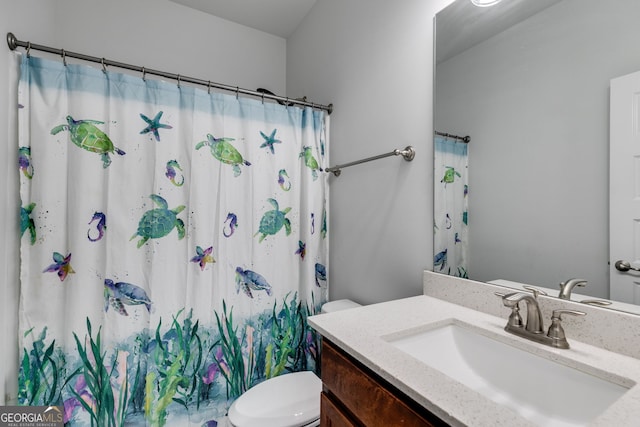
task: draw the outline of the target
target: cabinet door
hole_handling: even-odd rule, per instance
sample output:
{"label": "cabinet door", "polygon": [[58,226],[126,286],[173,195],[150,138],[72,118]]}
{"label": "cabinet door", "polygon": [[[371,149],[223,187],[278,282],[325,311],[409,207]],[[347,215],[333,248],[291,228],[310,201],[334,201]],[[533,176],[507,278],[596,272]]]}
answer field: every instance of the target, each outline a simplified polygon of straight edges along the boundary
{"label": "cabinet door", "polygon": [[320,427],[358,427],[349,418],[349,417],[340,410],[325,393],[321,393],[321,422]]}
{"label": "cabinet door", "polygon": [[428,427],[445,426],[447,425],[430,412],[412,400],[333,344],[324,339],[321,356],[321,368],[324,391],[334,402],[339,402],[339,408],[344,408],[341,412],[346,413],[360,425],[371,427],[399,426],[408,427]]}

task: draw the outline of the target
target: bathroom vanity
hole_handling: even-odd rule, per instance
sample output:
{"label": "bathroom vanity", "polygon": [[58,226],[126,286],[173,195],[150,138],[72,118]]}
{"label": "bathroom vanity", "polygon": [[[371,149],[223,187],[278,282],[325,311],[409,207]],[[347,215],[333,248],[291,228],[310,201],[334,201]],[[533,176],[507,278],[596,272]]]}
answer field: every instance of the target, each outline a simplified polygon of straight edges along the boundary
{"label": "bathroom vanity", "polygon": [[[384,426],[395,425],[418,426],[552,426],[637,427],[640,415],[640,321],[637,316],[552,298],[539,297],[546,329],[553,309],[583,309],[587,316],[566,319],[564,327],[571,349],[551,348],[504,331],[510,311],[494,293],[506,288],[425,272],[425,295],[309,317],[309,324],[323,335],[321,419],[323,426]],[[616,328],[618,339],[612,340],[608,328]]]}
{"label": "bathroom vanity", "polygon": [[322,373],[323,391],[321,397],[321,427],[353,427],[361,425],[372,426],[390,426],[401,425],[407,427],[438,427],[447,425],[414,401],[326,339],[324,339],[322,345]]}

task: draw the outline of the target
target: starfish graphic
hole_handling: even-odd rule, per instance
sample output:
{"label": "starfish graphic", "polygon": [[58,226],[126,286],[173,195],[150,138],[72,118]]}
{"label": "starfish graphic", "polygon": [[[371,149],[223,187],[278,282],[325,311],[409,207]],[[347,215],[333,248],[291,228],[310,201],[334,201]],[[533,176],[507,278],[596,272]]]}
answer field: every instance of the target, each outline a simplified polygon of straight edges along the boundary
{"label": "starfish graphic", "polygon": [[154,118],[155,119],[150,119],[146,116],[144,114],[140,114],[140,117],[149,125],[141,131],[140,134],[144,134],[152,132],[156,140],[156,141],[160,141],[160,136],[158,130],[162,128],[167,129],[172,129],[172,126],[165,124],[160,123],[161,116],[162,118],[163,111],[159,111]]}
{"label": "starfish graphic", "polygon": [[266,141],[261,144],[260,148],[263,148],[268,147],[273,155],[274,153],[274,148],[273,144],[277,143],[281,143],[281,141],[276,139],[275,138],[275,134],[277,130],[278,129],[274,129],[271,134],[272,135],[268,136],[261,131],[260,132],[260,133],[265,140]]}
{"label": "starfish graphic", "polygon": [[216,262],[212,255],[213,247],[208,248],[203,250],[201,246],[196,246],[196,251],[197,255],[191,258],[191,262],[198,263],[203,272],[207,263],[214,263]]}
{"label": "starfish graphic", "polygon": [[54,251],[53,256],[54,264],[49,265],[43,272],[56,272],[60,280],[60,281],[64,281],[69,274],[75,273],[70,263],[71,259],[71,252],[66,256]]}

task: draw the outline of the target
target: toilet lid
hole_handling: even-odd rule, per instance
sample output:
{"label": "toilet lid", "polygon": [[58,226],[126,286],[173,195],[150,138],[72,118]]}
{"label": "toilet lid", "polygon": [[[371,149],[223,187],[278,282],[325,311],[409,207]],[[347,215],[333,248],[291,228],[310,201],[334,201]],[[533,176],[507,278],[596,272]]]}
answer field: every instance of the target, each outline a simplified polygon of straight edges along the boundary
{"label": "toilet lid", "polygon": [[310,371],[305,371],[281,375],[263,382],[248,390],[233,403],[229,411],[229,419],[234,426],[241,427],[300,427],[320,418],[320,394],[322,390],[322,384],[320,379]]}

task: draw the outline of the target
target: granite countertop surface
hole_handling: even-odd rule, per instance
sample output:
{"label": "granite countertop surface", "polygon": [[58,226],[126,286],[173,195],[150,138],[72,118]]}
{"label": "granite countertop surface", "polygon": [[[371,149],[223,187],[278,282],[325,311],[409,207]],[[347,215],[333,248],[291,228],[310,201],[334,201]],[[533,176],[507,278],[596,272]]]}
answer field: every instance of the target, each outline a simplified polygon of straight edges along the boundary
{"label": "granite countertop surface", "polygon": [[[499,317],[429,296],[422,295],[330,313],[309,317],[309,324],[331,341],[417,402],[452,426],[508,427],[533,426],[537,424],[522,417],[515,411],[497,403],[400,350],[387,341],[392,337],[400,337],[410,331],[417,331],[453,322],[461,323],[480,333],[529,352],[629,388],[624,394],[588,425],[592,427],[630,427],[639,425],[640,415],[640,360],[572,339],[569,330],[567,336],[572,348],[568,350],[556,349],[518,337],[504,331],[506,320]],[[553,393],[553,385],[549,385],[549,393]],[[549,324],[545,318],[545,327]]]}

